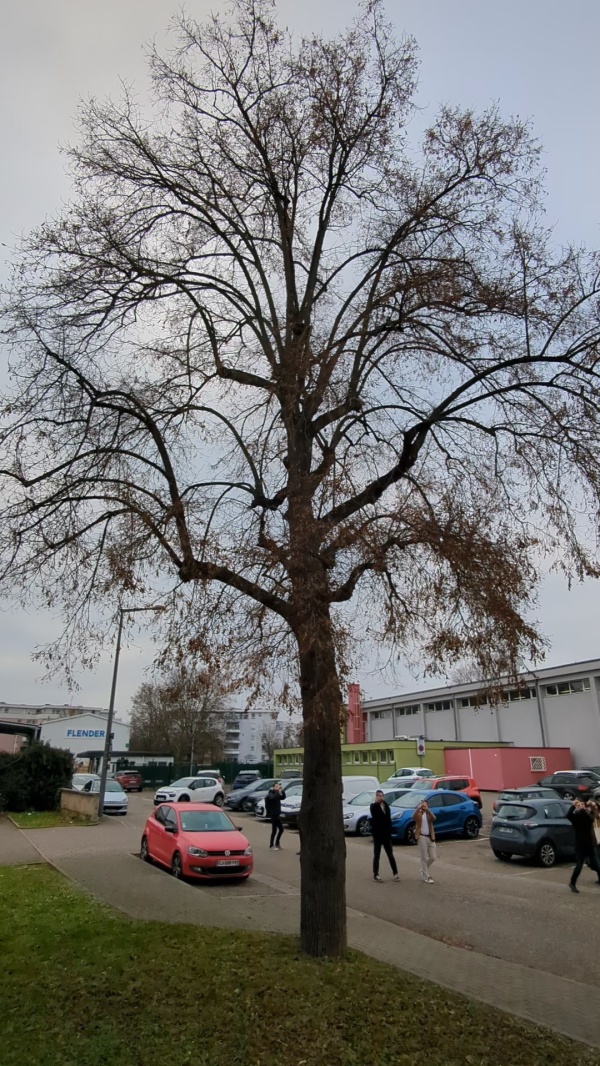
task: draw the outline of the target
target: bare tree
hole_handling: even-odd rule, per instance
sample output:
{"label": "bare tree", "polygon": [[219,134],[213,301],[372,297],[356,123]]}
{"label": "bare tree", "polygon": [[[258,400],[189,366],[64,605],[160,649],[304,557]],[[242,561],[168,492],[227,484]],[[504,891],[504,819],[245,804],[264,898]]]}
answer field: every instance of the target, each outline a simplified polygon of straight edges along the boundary
{"label": "bare tree", "polygon": [[206,673],[190,673],[180,667],[161,682],[147,682],[141,685],[132,700],[131,728],[131,746],[150,751],[160,751],[172,754],[176,763],[188,762],[191,766],[198,762],[219,763],[223,756],[225,725],[226,697],[223,687]]}
{"label": "bare tree", "polygon": [[299,727],[297,723],[289,722],[284,725],[279,724],[276,722],[272,722],[263,727],[261,738],[262,751],[268,760],[272,761],[274,752],[278,749],[298,746],[298,739]]}
{"label": "bare tree", "polygon": [[555,249],[543,224],[539,150],[524,122],[443,106],[417,147],[407,142],[415,79],[415,44],[394,38],[378,0],[366,0],[352,28],[335,38],[294,40],[277,26],[270,0],[236,0],[230,20],[177,21],[178,46],[165,58],[152,54],[156,110],[142,113],[134,99],[83,107],[79,145],[71,150],[76,188],[70,209],[29,238],[20,260],[7,312],[15,352],[2,441],[4,577],[63,605],[76,649],[90,647],[89,605],[165,588],[166,575],[174,575],[172,641],[210,662],[234,658],[259,685],[288,661],[302,700],[304,752],[301,945],[311,955],[341,955],[345,949],[345,848],[341,812],[341,679],[354,634],[390,641],[399,653],[420,654],[433,670],[473,658],[486,676],[496,676],[495,663],[538,654],[542,640],[528,618],[543,552],[552,552],[572,574],[599,573],[585,537],[595,530],[598,496],[598,262],[574,249]]}

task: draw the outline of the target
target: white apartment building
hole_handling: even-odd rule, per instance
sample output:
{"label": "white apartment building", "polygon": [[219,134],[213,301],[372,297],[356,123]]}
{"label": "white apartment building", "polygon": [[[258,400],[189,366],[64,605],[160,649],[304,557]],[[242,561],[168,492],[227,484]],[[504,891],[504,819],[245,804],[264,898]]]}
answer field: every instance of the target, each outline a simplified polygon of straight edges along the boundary
{"label": "white apartment building", "polygon": [[571,749],[575,766],[600,765],[600,658],[521,674],[517,684],[506,684],[503,701],[493,707],[478,700],[481,683],[454,685],[407,693],[394,697],[364,701],[362,707],[365,723],[366,742],[420,736],[432,741],[500,741],[526,747],[567,747]]}
{"label": "white apartment building", "polygon": [[224,754],[226,759],[251,764],[266,761],[268,756],[263,747],[263,733],[274,729],[276,746],[282,746],[286,727],[290,722],[289,718],[281,719],[274,717],[275,712],[257,709],[248,711],[232,710],[224,712],[226,718]]}
{"label": "white apartment building", "polygon": [[93,714],[107,716],[108,710],[103,708],[63,705],[36,704],[32,705],[0,702],[0,723],[4,721],[19,724],[25,724],[40,725],[45,722],[54,721],[65,717],[83,714]]}

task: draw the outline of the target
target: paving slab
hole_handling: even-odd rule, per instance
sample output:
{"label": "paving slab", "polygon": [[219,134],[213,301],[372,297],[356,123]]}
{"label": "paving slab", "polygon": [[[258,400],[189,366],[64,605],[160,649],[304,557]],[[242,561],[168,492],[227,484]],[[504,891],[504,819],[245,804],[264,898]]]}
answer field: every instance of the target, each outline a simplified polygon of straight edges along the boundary
{"label": "paving slab", "polygon": [[19,865],[38,863],[45,861],[32,843],[6,816],[0,816],[0,866]]}

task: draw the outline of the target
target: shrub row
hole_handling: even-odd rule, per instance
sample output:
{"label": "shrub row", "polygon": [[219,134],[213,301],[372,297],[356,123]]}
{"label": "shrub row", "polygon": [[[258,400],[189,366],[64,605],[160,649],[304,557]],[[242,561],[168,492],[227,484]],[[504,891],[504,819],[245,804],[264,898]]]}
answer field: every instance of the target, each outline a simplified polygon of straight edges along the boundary
{"label": "shrub row", "polygon": [[55,810],[59,805],[60,789],[70,785],[73,772],[73,763],[72,754],[66,750],[55,748],[46,743],[35,742],[28,745],[16,754],[0,753],[0,811],[5,810],[19,812],[27,810],[44,811]]}

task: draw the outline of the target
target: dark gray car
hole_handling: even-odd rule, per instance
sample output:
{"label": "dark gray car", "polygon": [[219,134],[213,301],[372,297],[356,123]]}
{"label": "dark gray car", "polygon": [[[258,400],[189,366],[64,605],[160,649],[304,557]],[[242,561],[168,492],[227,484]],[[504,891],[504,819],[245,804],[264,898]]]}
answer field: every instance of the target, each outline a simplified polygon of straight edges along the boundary
{"label": "dark gray car", "polygon": [[490,845],[497,859],[508,862],[514,855],[533,858],[543,867],[551,867],[560,859],[572,858],[575,853],[575,839],[573,827],[566,816],[571,804],[560,799],[532,799],[522,802],[502,803],[492,820],[490,834]]}
{"label": "dark gray car", "polygon": [[266,794],[272,786],[279,779],[258,779],[249,784],[244,788],[230,792],[225,801],[225,806],[232,810],[241,810],[249,812],[254,810],[256,802]]}

